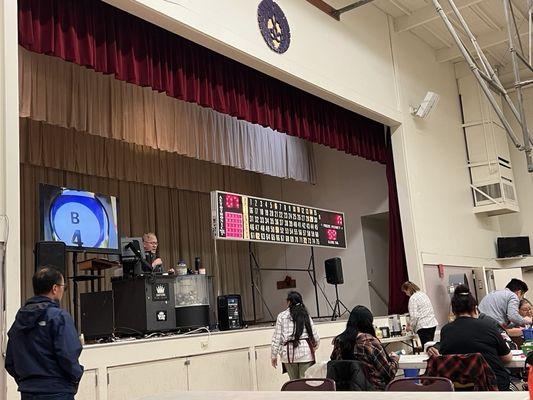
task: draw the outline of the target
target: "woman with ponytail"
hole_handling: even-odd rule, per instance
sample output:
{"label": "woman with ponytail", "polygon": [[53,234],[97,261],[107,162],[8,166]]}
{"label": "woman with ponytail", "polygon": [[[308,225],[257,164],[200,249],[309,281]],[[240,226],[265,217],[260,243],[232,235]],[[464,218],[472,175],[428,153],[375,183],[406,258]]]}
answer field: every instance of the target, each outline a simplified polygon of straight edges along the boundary
{"label": "woman with ponytail", "polygon": [[288,373],[291,380],[305,378],[305,372],[315,361],[315,351],[318,347],[319,343],[319,336],[299,293],[295,291],[290,291],[287,296],[287,309],[278,315],[271,346],[271,362],[273,367],[277,369],[278,355],[280,355],[283,366],[283,371]]}

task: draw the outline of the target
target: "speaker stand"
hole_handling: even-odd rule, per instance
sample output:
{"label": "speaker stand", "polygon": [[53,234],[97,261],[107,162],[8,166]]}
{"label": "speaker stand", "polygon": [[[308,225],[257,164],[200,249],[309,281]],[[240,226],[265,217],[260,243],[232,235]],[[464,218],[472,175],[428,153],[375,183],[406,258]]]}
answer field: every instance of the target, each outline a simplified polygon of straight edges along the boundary
{"label": "speaker stand", "polygon": [[252,305],[253,309],[253,323],[257,323],[256,306],[256,290],[259,296],[271,318],[271,322],[275,322],[275,319],[266,302],[257,284],[255,283],[254,274],[256,272],[260,275],[261,271],[275,271],[279,273],[280,271],[284,272],[288,271],[295,272],[307,272],[308,275],[313,285],[314,289],[317,312],[317,318],[320,318],[318,290],[321,291],[327,303],[332,310],[333,308],[323,289],[317,284],[314,254],[314,247],[310,247],[311,254],[307,268],[289,268],[285,267],[275,268],[267,268],[261,267],[257,259],[256,258],[252,248],[252,242],[249,242],[249,263],[251,282]]}
{"label": "speaker stand", "polygon": [[[345,312],[349,312],[348,308],[346,306],[339,298],[338,289],[338,285],[334,283],[335,289],[336,299],[334,304],[332,317],[330,321],[334,321],[339,317],[341,317],[344,313]],[[341,304],[345,311],[341,314]]]}
{"label": "speaker stand", "polygon": [[73,300],[74,314],[73,312],[75,326],[79,332],[78,317],[78,283],[76,279],[77,277],[77,260],[78,252],[73,250],[72,254],[73,258],[72,263],[73,261],[73,274],[72,278],[73,286]]}
{"label": "speaker stand", "polygon": [[99,279],[99,275],[78,275],[78,253],[84,252],[82,251],[72,250],[72,269],[73,273],[68,279],[72,280],[73,291],[72,295],[73,307],[73,317],[75,326],[79,333],[79,292],[78,283],[87,281],[94,282],[94,280]]}

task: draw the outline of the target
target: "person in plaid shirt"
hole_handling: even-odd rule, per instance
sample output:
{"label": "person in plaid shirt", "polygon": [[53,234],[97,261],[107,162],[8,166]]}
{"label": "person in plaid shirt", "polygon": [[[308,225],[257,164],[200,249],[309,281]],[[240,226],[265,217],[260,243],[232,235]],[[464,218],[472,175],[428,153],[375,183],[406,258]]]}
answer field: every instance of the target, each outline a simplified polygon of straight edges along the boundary
{"label": "person in plaid shirt", "polygon": [[320,338],[305,306],[303,302],[301,294],[295,291],[290,291],[287,296],[287,302],[288,308],[278,315],[271,345],[271,362],[273,367],[277,369],[278,355],[280,355],[283,366],[283,372],[288,372],[290,380],[305,378],[305,372],[309,367],[315,363],[315,351],[318,347]]}
{"label": "person in plaid shirt", "polygon": [[385,390],[387,385],[395,376],[398,369],[399,357],[394,353],[387,354],[380,341],[376,338],[373,323],[373,316],[370,310],[363,306],[359,305],[352,310],[349,317],[345,331],[336,337],[333,342],[334,348],[331,356],[331,360],[356,360],[362,362],[366,376],[374,390]]}

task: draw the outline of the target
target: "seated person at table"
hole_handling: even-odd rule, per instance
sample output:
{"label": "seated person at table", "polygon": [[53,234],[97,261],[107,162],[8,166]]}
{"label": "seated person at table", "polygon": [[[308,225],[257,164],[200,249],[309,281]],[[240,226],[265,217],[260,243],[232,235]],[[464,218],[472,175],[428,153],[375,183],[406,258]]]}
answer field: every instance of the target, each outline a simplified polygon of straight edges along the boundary
{"label": "seated person at table", "polygon": [[[520,300],[519,305],[518,313],[523,317],[533,317],[533,308],[531,303],[526,299],[524,298]],[[510,337],[521,337],[522,333],[523,327],[519,327],[512,323],[505,328]]]}
{"label": "seated person at table", "polygon": [[394,353],[387,354],[380,341],[376,338],[373,323],[373,315],[369,309],[361,305],[355,307],[350,314],[345,331],[336,337],[333,341],[334,348],[331,356],[331,360],[356,360],[361,362],[365,369],[365,375],[375,390],[385,390],[387,385],[395,376],[398,369],[399,357]]}
{"label": "seated person at table", "polygon": [[[524,327],[519,327],[512,323],[505,327],[505,330],[515,344],[518,349],[524,342],[523,335],[523,331]],[[523,317],[533,317],[533,308],[531,303],[526,299],[524,298],[520,300],[518,313]],[[530,327],[527,324],[526,327]]]}
{"label": "seated person at table", "polygon": [[480,353],[494,372],[497,380],[499,390],[509,390],[510,376],[504,365],[512,360],[512,355],[508,346],[490,319],[477,319],[477,303],[467,287],[460,284],[455,290],[451,303],[452,311],[456,318],[453,322],[446,324],[441,330],[439,350],[432,348],[427,352],[431,355],[439,355]]}
{"label": "seated person at table", "polygon": [[486,322],[491,324],[500,334],[504,340],[510,348],[511,349],[513,349],[518,348],[517,347],[510,336],[508,334],[507,330],[502,327],[497,321],[490,317],[482,313],[478,313],[478,319],[486,321]]}
{"label": "seated person at table", "polygon": [[[157,238],[155,234],[151,232],[143,234],[142,238],[145,255],[145,259],[149,266],[151,266],[153,273],[161,273],[165,272],[162,259],[159,256],[157,251],[158,247],[158,242]],[[170,273],[174,273],[174,269],[172,267],[167,271]]]}

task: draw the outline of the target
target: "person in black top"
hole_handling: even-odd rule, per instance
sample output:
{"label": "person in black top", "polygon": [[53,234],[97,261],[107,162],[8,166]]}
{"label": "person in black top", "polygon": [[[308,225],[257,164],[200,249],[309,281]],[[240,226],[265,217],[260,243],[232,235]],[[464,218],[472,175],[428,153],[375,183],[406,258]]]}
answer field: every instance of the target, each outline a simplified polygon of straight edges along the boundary
{"label": "person in black top", "polygon": [[[460,285],[455,290],[451,303],[453,312],[456,318],[453,322],[447,324],[441,330],[441,340],[439,346],[439,352],[444,355],[453,354],[459,354],[478,353],[482,354],[496,376],[499,390],[509,390],[510,376],[504,365],[512,360],[510,349],[501,334],[495,327],[493,322],[489,319],[477,319],[477,303],[466,286]],[[433,349],[427,353],[438,354],[437,350]]]}

